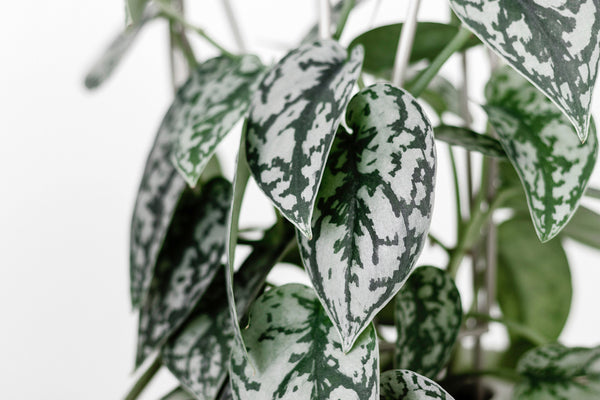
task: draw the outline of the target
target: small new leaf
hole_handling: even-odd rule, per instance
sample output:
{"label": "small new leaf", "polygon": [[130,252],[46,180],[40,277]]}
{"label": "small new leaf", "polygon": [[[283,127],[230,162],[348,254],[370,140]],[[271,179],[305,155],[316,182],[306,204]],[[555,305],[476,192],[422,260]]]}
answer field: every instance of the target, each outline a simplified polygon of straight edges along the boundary
{"label": "small new leaf", "polygon": [[450,0],[450,4],[459,18],[490,47],[552,100],[565,114],[575,127],[575,132],[583,142],[587,138],[590,119],[590,107],[600,56],[600,7],[597,0],[560,1],[534,0],[523,1],[505,0]]}
{"label": "small new leaf", "polygon": [[202,194],[198,197],[188,190],[182,198],[172,222],[165,242],[158,258],[156,276],[146,301],[140,311],[138,334],[138,351],[135,364],[140,365],[146,357],[156,348],[160,347],[168,338],[185,320],[198,302],[205,294],[217,271],[222,270],[222,259],[225,254],[226,230],[226,222],[231,202],[231,184],[224,179],[216,178],[202,188]]}
{"label": "small new leaf", "polygon": [[250,107],[246,148],[249,167],[258,185],[287,219],[291,221],[306,236],[311,237],[310,222],[316,196],[331,145],[361,68],[363,52],[361,47],[354,48],[348,59],[347,51],[334,41],[327,40],[301,46],[287,54],[266,76],[260,85]]}
{"label": "small new leaf", "polygon": [[330,154],[312,221],[313,239],[298,235],[302,258],[319,298],[341,335],[344,351],[350,350],[354,341],[376,314],[398,291],[410,272],[424,244],[431,220],[435,174],[435,149],[431,125],[420,106],[410,94],[388,84],[377,84],[358,93],[348,105],[347,122],[353,134],[340,130]]}
{"label": "small new leaf", "polygon": [[396,346],[395,367],[402,369],[407,369],[432,378],[436,376],[448,362],[462,322],[462,308],[460,295],[451,277],[444,271],[438,268],[427,266],[415,269],[396,297],[395,319],[398,335]]}
{"label": "small new leaf", "polygon": [[436,383],[428,378],[410,370],[392,370],[381,373],[381,400],[455,400],[445,390]]}
{"label": "small new leaf", "polygon": [[339,337],[312,289],[302,285],[292,284],[270,290],[257,299],[250,311],[249,327],[244,331],[244,337],[252,363],[245,359],[243,350],[236,345],[233,350],[230,369],[233,398],[237,400],[251,399],[256,400],[291,399],[301,400],[324,399],[346,399],[379,400],[378,347],[376,334],[372,326],[361,335],[352,351],[344,354]]}
{"label": "small new leaf", "polygon": [[517,371],[525,379],[516,385],[513,395],[513,400],[543,400],[547,399],[558,400],[597,400],[600,396],[600,347],[592,348],[570,348],[557,344],[550,344],[529,351],[521,358],[517,366]]}
{"label": "small new leaf", "polygon": [[200,65],[187,83],[196,89],[189,92],[190,97],[186,98],[185,106],[177,116],[177,123],[173,128],[177,131],[172,160],[175,166],[190,186],[195,186],[202,172],[218,145],[225,136],[242,117],[247,110],[252,96],[264,71],[264,67],[256,56],[245,55],[238,58],[219,57],[207,61]]}
{"label": "small new leaf", "polygon": [[596,161],[598,150],[595,128],[593,124],[587,142],[582,145],[573,133],[573,128],[558,108],[523,78],[506,66],[496,71],[491,78],[486,88],[487,105],[485,107],[490,122],[496,131],[509,159],[518,173],[525,190],[530,211],[538,236],[542,242],[550,240],[565,226],[575,211],[583,195]]}

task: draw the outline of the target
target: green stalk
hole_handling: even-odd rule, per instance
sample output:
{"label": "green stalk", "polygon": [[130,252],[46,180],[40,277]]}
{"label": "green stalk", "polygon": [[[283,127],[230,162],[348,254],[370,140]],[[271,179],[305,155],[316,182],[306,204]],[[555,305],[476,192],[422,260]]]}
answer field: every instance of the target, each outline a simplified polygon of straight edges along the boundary
{"label": "green stalk", "polygon": [[157,355],[147,369],[143,373],[126,395],[123,399],[126,400],[133,400],[137,399],[160,368],[162,364],[160,355]]}
{"label": "green stalk", "polygon": [[463,27],[459,31],[443,50],[438,55],[426,69],[420,73],[415,81],[408,90],[411,92],[414,97],[418,97],[427,87],[430,82],[437,74],[441,68],[445,63],[454,53],[462,48],[470,38],[472,34],[469,30]]}
{"label": "green stalk", "polygon": [[347,22],[349,16],[356,3],[356,0],[344,0],[344,4],[343,4],[339,21],[337,25],[335,33],[333,35],[333,40],[339,40],[343,32]]}
{"label": "green stalk", "polygon": [[485,321],[499,323],[505,326],[508,330],[525,338],[533,343],[534,345],[539,346],[546,344],[549,341],[543,336],[529,327],[518,322],[504,319],[500,318],[496,318],[484,313],[470,312],[465,315],[466,318],[474,318]]}
{"label": "green stalk", "polygon": [[460,193],[460,189],[459,178],[457,170],[455,156],[452,147],[448,145],[449,156],[450,158],[454,184],[455,198],[456,207],[457,229],[457,239],[461,236],[463,222],[462,209],[462,205]]}

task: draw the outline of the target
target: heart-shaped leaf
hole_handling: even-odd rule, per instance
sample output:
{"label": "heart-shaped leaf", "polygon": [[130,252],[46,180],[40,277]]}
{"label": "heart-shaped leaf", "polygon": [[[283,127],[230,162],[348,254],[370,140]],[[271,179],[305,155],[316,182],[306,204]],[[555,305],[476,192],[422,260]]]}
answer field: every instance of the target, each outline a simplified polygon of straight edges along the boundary
{"label": "heart-shaped leaf", "polygon": [[340,129],[330,155],[312,221],[313,239],[298,236],[303,261],[319,297],[341,336],[344,350],[349,351],[354,341],[375,315],[398,291],[410,272],[423,246],[429,227],[432,209],[435,174],[435,149],[431,125],[420,106],[410,94],[388,84],[377,84],[358,93],[349,103],[346,121],[353,133],[349,134]]}
{"label": "heart-shaped leaf", "polygon": [[362,334],[353,350],[347,354],[343,352],[339,337],[312,289],[302,285],[292,284],[270,290],[257,299],[250,311],[249,327],[244,331],[244,338],[252,364],[244,356],[243,350],[236,345],[233,350],[230,369],[233,398],[237,400],[251,399],[256,400],[289,399],[305,400],[318,399],[346,399],[379,400],[378,357],[377,337],[372,326]]}
{"label": "heart-shaped leaf", "polygon": [[575,213],[573,217],[569,222],[563,231],[563,234],[570,238],[597,249],[600,249],[600,214],[597,213],[586,207],[580,206]]}
{"label": "heart-shaped leaf", "polygon": [[[203,399],[215,399],[225,380],[228,370],[228,364],[234,337],[234,327],[228,307],[224,275],[218,273],[203,298],[182,330],[167,343],[163,350],[163,362],[181,383],[191,392]],[[246,314],[252,300],[256,298],[268,274],[293,236],[293,229],[277,225],[267,232],[262,240],[244,262],[235,276],[234,288],[237,301],[237,314],[241,316]],[[276,245],[272,239],[276,236],[283,239]]]}
{"label": "heart-shaped leaf", "polygon": [[209,60],[199,66],[197,71],[191,76],[192,84],[196,89],[189,98],[187,109],[183,108],[178,125],[174,127],[178,130],[172,158],[173,163],[190,186],[195,186],[204,168],[220,142],[233,127],[242,117],[247,110],[252,96],[264,71],[264,67],[256,56],[246,55],[233,59],[226,57],[220,57]]}
{"label": "heart-shaped leaf", "polygon": [[290,52],[266,75],[252,101],[249,114],[246,148],[249,167],[258,185],[287,219],[291,221],[306,236],[311,237],[310,222],[316,196],[331,145],[361,68],[363,52],[359,46],[353,50],[348,58],[346,50],[335,41],[325,40],[302,46]]}
{"label": "heart-shaped leaf", "polygon": [[427,266],[415,269],[396,297],[395,317],[398,335],[396,345],[395,367],[402,369],[408,369],[422,375],[434,378],[448,362],[459,331],[462,320],[462,306],[459,292],[450,276],[444,271],[435,267]]}
{"label": "heart-shaped leaf", "polygon": [[[381,77],[391,79],[399,40],[403,25],[401,23],[377,27],[364,33],[353,39],[348,48],[352,48],[357,45],[362,45],[365,50],[364,63],[363,68],[365,72]],[[424,60],[432,61],[446,46],[458,32],[460,28],[456,26],[431,22],[421,22],[417,24],[414,39],[413,50],[410,55],[410,63]],[[476,37],[472,37],[463,48],[465,49],[481,43]]]}
{"label": "heart-shaped leaf", "polygon": [[560,241],[554,240],[543,244],[538,241],[531,226],[526,219],[516,218],[502,223],[498,228],[498,258],[497,285],[498,301],[505,319],[518,322],[542,335],[550,342],[556,340],[563,328],[569,314],[572,296],[571,277],[567,258]]}
{"label": "heart-shaped leaf", "polygon": [[597,0],[563,1],[549,1],[535,0],[525,1],[503,0],[450,0],[450,4],[459,18],[483,41],[552,100],[565,114],[575,127],[575,132],[583,142],[587,136],[590,118],[590,105],[600,57],[600,7]]}
{"label": "heart-shaped leaf", "polygon": [[517,366],[517,370],[525,379],[516,385],[513,395],[514,400],[544,400],[548,399],[565,400],[597,400],[600,396],[600,347],[592,348],[568,348],[558,344],[550,344],[529,351],[521,358]]}
{"label": "heart-shaped leaf", "polygon": [[485,106],[490,122],[496,131],[508,157],[519,175],[526,193],[530,211],[539,239],[544,242],[554,237],[567,223],[575,211],[584,192],[596,161],[598,150],[595,128],[593,123],[587,143],[581,144],[573,133],[573,128],[558,108],[524,79],[507,67],[498,70],[493,74],[486,88],[487,105]]}
{"label": "heart-shaped leaf", "polygon": [[381,373],[381,400],[453,400],[453,398],[442,388],[436,383],[428,378],[410,370],[394,370]]}
{"label": "heart-shaped leaf", "polygon": [[156,276],[146,301],[140,311],[138,334],[138,348],[136,364],[140,365],[147,355],[164,343],[168,338],[185,320],[206,292],[217,271],[222,269],[222,259],[225,254],[227,218],[231,202],[231,183],[221,178],[216,178],[203,187],[200,197],[189,190],[182,197],[174,217],[164,244],[158,258]]}
{"label": "heart-shaped leaf", "polygon": [[470,151],[475,151],[491,157],[504,158],[506,154],[500,142],[497,140],[489,136],[480,134],[464,127],[445,125],[440,125],[435,128],[435,138],[443,141],[451,145],[454,145],[462,147]]}

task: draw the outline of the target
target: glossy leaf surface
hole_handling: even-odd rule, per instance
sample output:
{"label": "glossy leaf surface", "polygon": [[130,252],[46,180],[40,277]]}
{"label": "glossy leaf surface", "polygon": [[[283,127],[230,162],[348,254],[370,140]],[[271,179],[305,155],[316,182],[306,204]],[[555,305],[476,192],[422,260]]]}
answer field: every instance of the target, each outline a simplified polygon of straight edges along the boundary
{"label": "glossy leaf surface", "polygon": [[302,285],[292,284],[272,289],[261,296],[253,305],[250,311],[249,327],[244,331],[244,337],[253,366],[245,358],[242,350],[237,345],[233,351],[231,361],[231,379],[233,398],[237,400],[251,399],[256,400],[291,399],[301,400],[324,399],[346,399],[379,400],[378,348],[376,335],[372,326],[367,329],[357,341],[355,348],[347,354],[343,352],[339,337],[312,289]]}
{"label": "glossy leaf surface", "polygon": [[396,344],[395,366],[400,369],[408,369],[422,375],[434,378],[444,367],[449,359],[459,331],[462,320],[462,306],[459,292],[451,277],[444,271],[435,267],[426,266],[415,269],[396,297],[395,317],[398,336]]}
{"label": "glossy leaf surface", "polygon": [[410,370],[392,370],[381,373],[381,400],[453,400],[453,398],[442,388],[436,383],[428,378]]}
{"label": "glossy leaf surface", "polygon": [[491,157],[502,158],[507,156],[500,142],[497,140],[489,136],[477,133],[467,128],[447,125],[441,125],[435,128],[435,138],[443,141],[451,145],[459,146],[471,151],[475,151]]}
{"label": "glossy leaf surface", "polygon": [[355,48],[348,58],[347,51],[334,41],[327,40],[301,46],[290,52],[267,74],[251,104],[248,123],[247,156],[251,172],[259,186],[286,218],[299,228],[304,235],[311,237],[310,222],[316,196],[331,145],[361,68],[363,53],[362,48]]}
{"label": "glossy leaf surface", "polygon": [[590,105],[600,57],[600,43],[597,39],[600,34],[600,7],[597,0],[558,1],[536,0],[523,1],[505,0],[450,0],[450,4],[459,18],[483,41],[552,100],[565,114],[575,127],[575,132],[582,141],[587,137],[590,118]]}
{"label": "glossy leaf surface", "polygon": [[550,240],[564,227],[575,211],[583,195],[597,158],[598,148],[594,125],[590,131],[590,135],[585,144],[581,144],[574,133],[572,126],[556,106],[518,74],[507,67],[495,72],[486,88],[486,96],[488,104],[485,108],[490,122],[496,131],[508,157],[518,173],[526,193],[530,212],[539,238],[543,241]]}
{"label": "glossy leaf surface", "polygon": [[525,218],[507,220],[498,227],[498,252],[497,291],[499,304],[505,319],[521,323],[545,337],[550,343],[557,339],[568,317],[572,298],[571,276],[567,258],[559,240],[554,240],[543,244],[538,241],[530,224]]}
{"label": "glossy leaf surface", "polygon": [[235,59],[224,57],[218,57],[207,61],[200,65],[191,78],[190,85],[196,88],[185,103],[188,107],[183,107],[177,117],[177,123],[174,127],[177,138],[171,160],[190,186],[195,186],[204,168],[220,142],[246,112],[264,69],[259,59],[251,55],[246,55]]}
{"label": "glossy leaf surface", "polygon": [[[375,28],[363,33],[354,39],[348,47],[352,48],[357,45],[362,45],[365,49],[365,55],[363,68],[365,72],[389,79],[391,77],[403,23],[398,23]],[[457,33],[460,27],[440,23],[428,22],[419,22],[416,28],[413,49],[408,60],[412,63],[423,60],[432,61]],[[464,49],[481,43],[479,40],[474,37],[467,42]]]}
{"label": "glossy leaf surface", "polygon": [[216,178],[203,187],[201,195],[197,196],[191,191],[187,191],[182,198],[172,222],[165,242],[158,258],[156,276],[146,301],[141,309],[138,333],[138,351],[135,364],[140,365],[146,356],[165,342],[170,335],[183,323],[198,302],[205,294],[217,271],[222,271],[222,259],[225,253],[227,219],[231,202],[232,190],[229,182],[221,178]]}
{"label": "glossy leaf surface", "polygon": [[370,322],[375,315],[397,292],[410,272],[423,246],[430,223],[435,175],[435,150],[431,125],[420,106],[413,97],[406,92],[387,84],[377,84],[358,93],[349,104],[346,121],[354,133],[350,134],[340,129],[330,155],[312,221],[313,239],[298,235],[302,258],[317,293],[342,338],[344,350],[348,351],[359,334]]}
{"label": "glossy leaf surface", "polygon": [[513,396],[514,400],[544,400],[548,399],[557,400],[595,400],[600,398],[600,347],[592,348],[570,348],[557,344],[550,344],[530,351],[521,358],[517,366],[517,371],[526,379],[516,385]]}

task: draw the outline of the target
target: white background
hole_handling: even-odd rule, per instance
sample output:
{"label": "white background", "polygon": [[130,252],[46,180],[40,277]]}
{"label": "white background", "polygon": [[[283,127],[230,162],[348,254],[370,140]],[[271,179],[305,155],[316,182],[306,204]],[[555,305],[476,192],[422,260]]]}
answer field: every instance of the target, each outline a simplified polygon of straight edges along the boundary
{"label": "white background", "polygon": [[[171,100],[165,23],[153,22],[144,31],[113,77],[96,92],[87,92],[81,83],[86,70],[124,23],[123,0],[4,1],[0,13],[0,399],[116,399],[122,397],[130,383],[135,347],[136,315],[131,311],[128,295],[128,248],[130,215],[145,159],[158,125]],[[273,62],[296,43],[316,17],[314,1],[233,1],[251,51],[259,54],[265,62]],[[574,277],[573,311],[561,340],[570,345],[595,345],[600,343],[600,315],[597,311],[600,253],[569,241],[567,249]],[[433,231],[452,245],[454,227],[452,195],[445,148],[439,146],[439,173]],[[216,0],[188,1],[189,18],[235,49],[220,3]],[[480,85],[486,78],[488,67],[481,51],[473,53],[470,68],[474,79],[472,99],[481,100]],[[372,0],[351,17],[344,41],[367,29],[371,20]],[[384,1],[375,23],[400,22],[404,16],[404,2]],[[448,14],[444,0],[425,0],[420,15],[422,19],[445,21]],[[259,192],[251,191],[252,222],[265,222],[271,217]],[[143,398],[154,399],[176,384],[164,370]],[[219,149],[229,172],[236,147],[236,131]],[[442,266],[446,261],[439,251],[426,249],[420,261]],[[202,60],[216,54],[200,40],[193,40]],[[443,69],[455,82],[459,65],[452,61]],[[279,275],[277,281],[304,279]],[[591,182],[600,185],[600,176],[596,171]]]}

